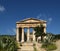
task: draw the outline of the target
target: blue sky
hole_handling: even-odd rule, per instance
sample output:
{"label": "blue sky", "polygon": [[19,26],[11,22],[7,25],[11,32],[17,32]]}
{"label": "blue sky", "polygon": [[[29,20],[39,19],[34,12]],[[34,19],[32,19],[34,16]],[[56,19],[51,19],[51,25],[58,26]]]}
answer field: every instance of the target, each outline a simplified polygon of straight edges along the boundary
{"label": "blue sky", "polygon": [[16,22],[20,20],[22,20],[26,18],[31,18],[32,17],[33,18],[42,19],[47,21],[47,32],[50,32],[55,34],[59,34],[60,32],[60,1],[58,0],[0,0],[0,34],[15,34],[16,32],[15,33],[16,27]]}

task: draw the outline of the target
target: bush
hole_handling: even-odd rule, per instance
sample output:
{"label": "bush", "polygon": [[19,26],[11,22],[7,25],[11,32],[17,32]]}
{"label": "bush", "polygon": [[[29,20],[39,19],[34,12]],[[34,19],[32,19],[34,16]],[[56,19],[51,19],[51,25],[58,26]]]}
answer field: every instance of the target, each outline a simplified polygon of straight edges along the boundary
{"label": "bush", "polygon": [[34,47],[34,51],[37,51],[36,47]]}
{"label": "bush", "polygon": [[56,50],[57,48],[55,44],[51,44],[47,46],[47,49],[50,50]]}
{"label": "bush", "polygon": [[48,44],[44,44],[43,43],[42,48],[44,48],[48,51],[55,50],[57,49],[56,45],[52,43]]}
{"label": "bush", "polygon": [[17,51],[17,42],[13,39],[9,37],[2,37],[0,40],[0,51]]}
{"label": "bush", "polygon": [[20,49],[20,43],[17,43],[17,49]]}
{"label": "bush", "polygon": [[42,44],[41,48],[46,48],[48,46],[46,44]]}

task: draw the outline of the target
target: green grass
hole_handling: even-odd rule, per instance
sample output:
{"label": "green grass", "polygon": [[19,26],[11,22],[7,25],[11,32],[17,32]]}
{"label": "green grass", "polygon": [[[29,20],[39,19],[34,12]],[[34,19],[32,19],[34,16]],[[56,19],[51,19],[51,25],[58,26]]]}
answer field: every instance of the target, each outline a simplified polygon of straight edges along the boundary
{"label": "green grass", "polygon": [[34,51],[37,51],[36,47],[34,45]]}
{"label": "green grass", "polygon": [[42,48],[44,48],[48,51],[56,50],[57,49],[56,45],[52,43],[53,44],[44,44],[43,43]]}

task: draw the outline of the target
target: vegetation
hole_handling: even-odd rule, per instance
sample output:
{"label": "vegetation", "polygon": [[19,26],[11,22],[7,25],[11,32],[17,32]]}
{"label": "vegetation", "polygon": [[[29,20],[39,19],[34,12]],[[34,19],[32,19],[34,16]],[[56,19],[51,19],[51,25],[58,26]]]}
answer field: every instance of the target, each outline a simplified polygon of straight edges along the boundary
{"label": "vegetation", "polygon": [[43,36],[45,33],[44,32],[44,28],[42,24],[41,25],[34,28],[36,37],[42,36],[41,37],[41,41],[43,41]]}
{"label": "vegetation", "polygon": [[[15,35],[0,35],[0,51],[17,51],[17,47],[18,49],[19,44],[17,44],[16,40]],[[48,51],[51,51],[57,49],[56,45],[53,43],[53,40],[60,39],[60,34],[56,34],[56,35],[51,33],[47,33],[46,35],[48,38],[43,41],[42,44],[42,48],[44,48]],[[37,32],[34,34],[37,36],[35,37],[42,36],[43,36],[44,32],[43,33],[43,26],[42,29],[40,25],[40,28],[38,25],[37,27],[33,29]],[[33,44],[34,48],[34,51],[38,51],[37,50],[35,46],[35,44]],[[19,45],[21,45],[22,47],[22,44]],[[42,31],[40,31],[41,29]]]}
{"label": "vegetation", "polygon": [[55,39],[60,39],[60,34],[53,35],[55,36]]}
{"label": "vegetation", "polygon": [[59,41],[60,37],[60,34],[58,34],[48,33],[46,33],[51,35],[54,36],[54,39],[58,39]]}
{"label": "vegetation", "polygon": [[34,51],[37,51],[35,44],[35,42],[33,45]]}
{"label": "vegetation", "polygon": [[[53,43],[53,40],[57,39],[57,37],[60,37],[60,36],[57,36],[51,33],[50,33],[45,34],[44,32],[43,27],[44,29],[43,25],[39,25],[41,26],[38,26],[34,28],[36,37],[42,36],[41,37],[41,41],[43,41],[42,44],[42,48],[44,48],[48,51],[51,51],[57,49],[56,45]],[[43,37],[44,33],[46,37],[47,38],[43,40]]]}
{"label": "vegetation", "polygon": [[51,43],[49,44],[44,44],[43,43],[42,48],[44,48],[48,51],[56,50],[57,48],[55,44]]}
{"label": "vegetation", "polygon": [[35,41],[33,44],[34,51],[37,51]]}
{"label": "vegetation", "polygon": [[3,36],[1,37],[0,38],[0,51],[17,51],[17,47],[18,47],[16,42],[14,38],[9,36]]}
{"label": "vegetation", "polygon": [[51,35],[53,34],[48,34],[46,35],[47,37],[44,41],[42,45],[42,48],[44,48],[48,51],[51,51],[57,49],[56,45],[53,43],[54,36]]}

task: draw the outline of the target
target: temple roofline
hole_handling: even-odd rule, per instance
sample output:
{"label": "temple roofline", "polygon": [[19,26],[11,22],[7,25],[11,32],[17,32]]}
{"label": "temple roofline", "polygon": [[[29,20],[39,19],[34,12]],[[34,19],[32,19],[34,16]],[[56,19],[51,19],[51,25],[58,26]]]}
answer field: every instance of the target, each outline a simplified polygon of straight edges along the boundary
{"label": "temple roofline", "polygon": [[35,18],[26,18],[28,19],[24,19],[21,21],[17,21],[16,24],[20,23],[24,23],[24,21],[30,20],[34,20],[39,21],[44,23],[48,22],[44,20],[40,20]]}

